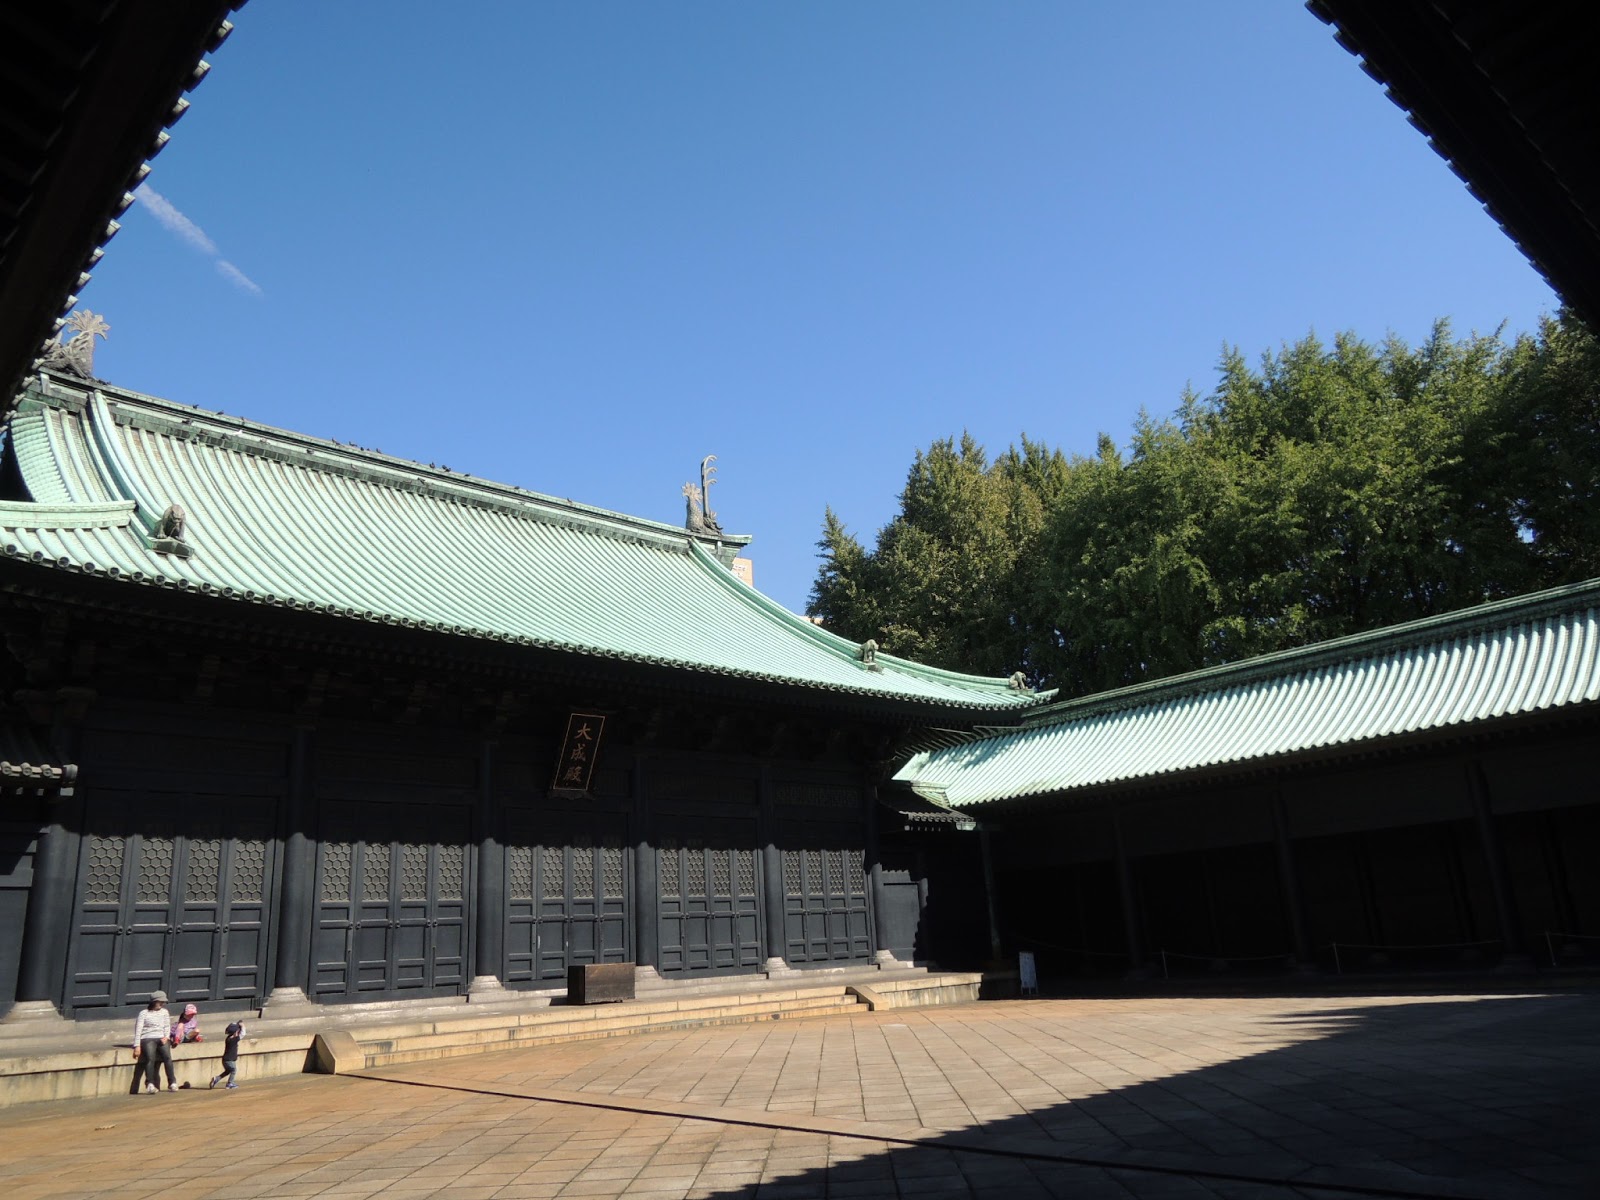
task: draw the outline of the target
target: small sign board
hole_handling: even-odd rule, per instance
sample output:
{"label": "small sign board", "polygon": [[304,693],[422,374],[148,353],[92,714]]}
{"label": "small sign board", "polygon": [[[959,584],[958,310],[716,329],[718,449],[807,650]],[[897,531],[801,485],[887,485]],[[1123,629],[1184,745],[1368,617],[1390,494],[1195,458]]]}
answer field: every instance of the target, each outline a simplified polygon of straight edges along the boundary
{"label": "small sign board", "polygon": [[1019,989],[1022,996],[1033,995],[1038,995],[1038,980],[1036,962],[1034,953],[1030,951],[1020,951],[1018,955]]}
{"label": "small sign board", "polygon": [[606,718],[598,714],[573,712],[570,716],[556,765],[552,790],[588,793],[593,776]]}

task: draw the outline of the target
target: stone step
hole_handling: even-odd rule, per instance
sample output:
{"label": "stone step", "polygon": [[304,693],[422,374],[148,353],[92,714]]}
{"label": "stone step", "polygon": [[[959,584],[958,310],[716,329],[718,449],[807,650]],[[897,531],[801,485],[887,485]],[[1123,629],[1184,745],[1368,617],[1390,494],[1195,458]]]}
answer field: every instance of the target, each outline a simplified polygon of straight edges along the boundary
{"label": "stone step", "polygon": [[753,1010],[752,1006],[707,1011],[684,1019],[635,1022],[621,1019],[599,1023],[575,1024],[567,1028],[542,1029],[499,1042],[454,1042],[422,1045],[407,1039],[388,1051],[362,1043],[361,1048],[366,1051],[364,1069],[370,1069],[510,1049],[702,1027],[821,1017],[851,1017],[864,1015],[870,1010],[854,998],[801,1008],[790,1007],[767,1011]]}
{"label": "stone step", "polygon": [[884,977],[869,983],[850,985],[848,990],[872,1011],[974,1002],[978,1000],[983,982],[982,973],[959,973],[947,972],[907,978]]}
{"label": "stone step", "polygon": [[371,1056],[404,1050],[420,1052],[457,1046],[483,1050],[579,1037],[728,1020],[757,1020],[771,1017],[805,1015],[820,1011],[847,1011],[861,1008],[859,1001],[840,988],[809,996],[766,997],[762,996],[714,997],[676,1004],[613,1004],[584,1007],[556,1007],[494,1023],[436,1022],[404,1028],[380,1028],[352,1031],[356,1042]]}
{"label": "stone step", "polygon": [[583,1007],[559,1005],[510,1012],[502,1009],[440,1016],[404,1018],[362,1025],[356,1035],[361,1042],[428,1033],[440,1035],[504,1029],[508,1027],[602,1021],[619,1008],[646,1017],[688,1016],[703,1009],[731,1006],[814,1003],[820,999],[838,1000],[842,997],[854,1003],[843,984],[823,987],[786,988],[734,993],[728,991],[666,996],[656,991],[650,997],[618,1004],[600,1004]]}

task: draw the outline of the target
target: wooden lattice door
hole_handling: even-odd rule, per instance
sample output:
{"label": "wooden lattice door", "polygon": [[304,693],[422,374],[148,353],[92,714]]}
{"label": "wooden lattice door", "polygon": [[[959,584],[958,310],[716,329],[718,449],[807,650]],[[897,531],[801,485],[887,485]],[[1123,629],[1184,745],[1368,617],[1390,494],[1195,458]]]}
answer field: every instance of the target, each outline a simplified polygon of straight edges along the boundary
{"label": "wooden lattice door", "polygon": [[[224,798],[186,794],[98,791],[81,841],[75,920],[69,948],[68,1009],[138,1006],[157,988],[167,991],[175,1004],[228,999],[255,1001],[264,996],[268,927],[275,870],[271,824],[275,799],[262,797],[254,813],[219,819]],[[239,797],[227,797],[228,808],[240,808]]]}

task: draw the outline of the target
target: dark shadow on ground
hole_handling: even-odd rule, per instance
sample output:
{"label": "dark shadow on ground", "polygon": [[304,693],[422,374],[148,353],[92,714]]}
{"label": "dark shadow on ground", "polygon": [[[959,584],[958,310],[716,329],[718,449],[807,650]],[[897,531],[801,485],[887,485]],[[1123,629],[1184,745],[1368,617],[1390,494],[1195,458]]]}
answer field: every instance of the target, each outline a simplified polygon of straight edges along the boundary
{"label": "dark shadow on ground", "polygon": [[[1209,1065],[996,1121],[914,1145],[892,1145],[854,1161],[714,1193],[718,1200],[881,1195],[1035,1197],[1256,1197],[1382,1195],[1473,1197],[1600,1197],[1600,995],[1571,994],[1331,1007],[1310,999],[1276,1025],[1303,1039],[1218,1065]],[[1037,1065],[1041,1073],[1087,1059],[1068,1036]],[[1028,1022],[1028,1000],[1005,1004],[1015,1021]],[[1162,1041],[1165,1028],[1152,1016],[1150,1037]],[[1167,1047],[1182,1051],[1182,1033],[1177,1030]]]}

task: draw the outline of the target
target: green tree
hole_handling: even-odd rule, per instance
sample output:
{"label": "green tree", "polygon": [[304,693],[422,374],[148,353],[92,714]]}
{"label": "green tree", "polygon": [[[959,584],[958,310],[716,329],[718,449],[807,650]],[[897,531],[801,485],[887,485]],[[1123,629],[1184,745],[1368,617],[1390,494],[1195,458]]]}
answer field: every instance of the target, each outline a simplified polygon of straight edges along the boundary
{"label": "green tree", "polygon": [[1565,315],[1508,344],[1497,334],[1456,339],[1442,320],[1416,348],[1392,336],[1376,346],[1346,333],[1327,346],[1311,335],[1249,364],[1236,348],[1225,348],[1211,394],[1185,393],[1172,419],[1138,418],[1125,451],[1103,433],[1095,456],[1070,458],[1027,439],[992,462],[969,436],[941,441],[915,456],[897,514],[867,551],[828,511],[810,610],[837,631],[937,665],[994,674],[1023,668],[1036,683],[1075,693],[1108,688],[1420,617],[1600,572],[1600,346],[1587,330]]}
{"label": "green tree", "polygon": [[1026,654],[1015,617],[1014,566],[1036,535],[1066,466],[1060,454],[1024,437],[1022,450],[1010,449],[991,464],[981,446],[967,433],[959,439],[943,439],[916,454],[900,499],[900,513],[879,532],[874,549],[868,553],[830,510],[818,545],[823,562],[807,609],[830,629],[854,640],[875,639],[884,650],[935,665],[1008,674]]}
{"label": "green tree", "polygon": [[1524,340],[1500,405],[1480,431],[1477,461],[1485,465],[1479,483],[1483,496],[1497,499],[1533,548],[1544,583],[1557,584],[1600,576],[1600,341],[1569,313],[1542,322],[1536,340]]}

